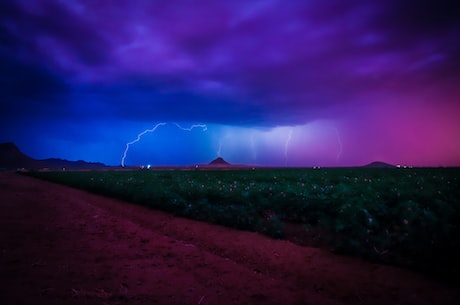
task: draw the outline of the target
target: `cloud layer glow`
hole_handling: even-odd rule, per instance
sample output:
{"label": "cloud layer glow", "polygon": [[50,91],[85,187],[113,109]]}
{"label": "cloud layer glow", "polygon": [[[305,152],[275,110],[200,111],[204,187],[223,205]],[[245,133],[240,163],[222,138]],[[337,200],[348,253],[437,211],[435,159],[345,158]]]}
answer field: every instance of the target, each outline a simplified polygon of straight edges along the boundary
{"label": "cloud layer glow", "polygon": [[166,127],[148,135],[131,148],[126,160],[130,164],[190,164],[209,161],[218,155],[236,163],[300,166],[335,166],[358,165],[374,161],[434,166],[460,165],[460,76],[459,7],[454,1],[373,1],[358,0],[304,1],[178,1],[46,1],[7,0],[0,3],[0,86],[1,126],[0,141],[14,141],[26,152],[37,158],[55,157],[100,161],[110,164],[119,164],[126,144],[135,139],[136,135],[160,122],[209,125],[207,132],[180,130]]}

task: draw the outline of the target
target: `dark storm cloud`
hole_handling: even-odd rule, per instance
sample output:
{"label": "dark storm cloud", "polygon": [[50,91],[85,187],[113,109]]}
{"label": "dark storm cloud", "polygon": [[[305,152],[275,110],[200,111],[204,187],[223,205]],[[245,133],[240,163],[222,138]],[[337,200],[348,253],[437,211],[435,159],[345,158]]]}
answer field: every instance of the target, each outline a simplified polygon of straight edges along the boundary
{"label": "dark storm cloud", "polygon": [[[459,18],[460,10],[460,5],[458,1],[452,0],[437,1],[433,0],[408,0],[404,1],[392,1],[386,13],[382,16],[386,18],[386,25],[391,27],[391,20],[396,20],[396,25],[404,32],[399,31],[401,36],[409,32],[416,36],[436,35],[441,34],[446,31],[451,31],[455,29],[451,26],[458,26],[460,22]],[[397,32],[397,26],[393,29]]]}
{"label": "dark storm cloud", "polygon": [[21,100],[45,99],[58,92],[62,92],[66,90],[66,86],[56,74],[45,67],[36,63],[28,64],[24,61],[20,61],[15,58],[11,58],[4,56],[0,58],[0,73],[1,87],[0,96],[3,101],[12,100],[12,101]]}
{"label": "dark storm cloud", "polygon": [[[253,145],[252,159],[259,155],[256,146],[274,148],[267,160],[276,160],[277,150],[281,152],[279,161],[286,165],[288,141],[290,153],[299,157],[297,164],[306,164],[305,154],[313,153],[308,158],[321,160],[323,151],[314,148],[323,147],[325,152],[340,148],[332,157],[334,164],[364,164],[376,159],[391,162],[419,160],[419,164],[435,164],[441,156],[449,164],[458,164],[458,125],[460,90],[460,29],[458,3],[453,1],[399,0],[378,1],[354,0],[305,1],[301,0],[205,0],[201,1],[87,0],[2,0],[0,6],[0,138],[8,141],[20,139],[42,155],[53,155],[56,147],[60,148],[63,156],[75,157],[83,153],[92,159],[107,158],[107,141],[111,143],[111,162],[118,158],[127,141],[141,129],[150,127],[156,122],[192,122],[215,125],[201,143],[210,153],[234,142],[241,144],[233,150],[238,155]],[[174,140],[164,136],[165,145],[170,143],[168,154],[172,151]]]}
{"label": "dark storm cloud", "polygon": [[49,62],[52,58],[46,57],[55,52],[63,52],[58,48],[64,48],[74,57],[69,60],[75,60],[88,65],[96,65],[105,64],[109,62],[108,51],[108,44],[96,29],[92,23],[70,11],[61,4],[55,1],[36,1],[32,2],[22,1],[11,1],[7,0],[0,4],[1,32],[12,39],[3,44],[2,48],[15,52],[20,52],[20,55],[34,58],[36,60],[42,59]]}
{"label": "dark storm cloud", "polygon": [[64,69],[60,69],[59,64],[52,55],[64,48],[72,53],[71,59],[92,66],[107,63],[106,45],[97,33],[86,24],[80,22],[76,17],[59,5],[50,1],[43,1],[32,3],[38,7],[26,7],[19,1],[1,1],[0,6],[0,37],[1,41],[0,50],[0,97],[1,113],[3,124],[12,120],[28,120],[32,117],[44,120],[62,115],[70,115],[72,106],[68,104],[68,96],[71,92],[71,74]]}
{"label": "dark storm cloud", "polygon": [[138,79],[134,80],[130,79],[122,83],[86,87],[81,89],[82,94],[79,98],[93,104],[105,105],[100,111],[115,117],[132,121],[141,121],[149,123],[153,121],[189,121],[192,117],[194,121],[213,123],[251,125],[264,122],[264,105],[256,105],[242,101],[238,103],[228,97],[217,94],[207,95],[194,91],[180,79],[146,80]]}
{"label": "dark storm cloud", "polygon": [[3,126],[40,120],[44,120],[61,115],[68,112],[68,106],[66,100],[67,95],[70,91],[66,82],[54,71],[42,64],[36,62],[22,61],[9,54],[5,56],[5,52],[0,51],[0,118]]}
{"label": "dark storm cloud", "polygon": [[460,32],[458,6],[455,1],[396,1],[333,0],[329,1],[206,1],[198,5],[193,2],[171,1],[156,2],[110,1],[5,1],[0,4],[0,29],[2,62],[6,64],[2,71],[4,95],[12,100],[36,97],[40,101],[56,93],[64,100],[66,88],[74,103],[78,96],[92,103],[102,103],[108,114],[133,120],[182,119],[241,124],[300,124],[316,118],[335,117],[343,106],[352,108],[356,101],[369,93],[410,92],[437,82],[456,90],[453,85],[458,78],[460,50],[458,36]]}
{"label": "dark storm cloud", "polygon": [[433,72],[433,78],[443,77],[444,78],[451,78],[459,75],[460,43],[458,36],[460,29],[460,5],[458,1],[443,1],[423,0],[421,1],[410,0],[406,1],[396,1],[386,2],[387,5],[369,26],[379,32],[383,33],[385,38],[378,46],[380,50],[391,52],[397,52],[411,55],[415,58],[425,56],[425,59],[419,60],[419,66],[425,65],[427,74]]}

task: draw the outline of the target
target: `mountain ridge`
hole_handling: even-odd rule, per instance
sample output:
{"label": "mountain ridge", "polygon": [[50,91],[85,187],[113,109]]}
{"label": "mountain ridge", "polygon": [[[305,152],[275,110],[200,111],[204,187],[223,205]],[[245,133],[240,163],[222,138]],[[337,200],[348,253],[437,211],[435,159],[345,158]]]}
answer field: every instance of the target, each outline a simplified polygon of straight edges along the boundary
{"label": "mountain ridge", "polygon": [[21,151],[14,142],[7,142],[3,143],[0,143],[0,168],[9,170],[14,169],[29,169],[33,170],[44,169],[74,169],[72,170],[81,169],[101,169],[108,167],[104,164],[99,162],[87,162],[82,160],[72,161],[56,158],[49,158],[40,160],[32,158]]}

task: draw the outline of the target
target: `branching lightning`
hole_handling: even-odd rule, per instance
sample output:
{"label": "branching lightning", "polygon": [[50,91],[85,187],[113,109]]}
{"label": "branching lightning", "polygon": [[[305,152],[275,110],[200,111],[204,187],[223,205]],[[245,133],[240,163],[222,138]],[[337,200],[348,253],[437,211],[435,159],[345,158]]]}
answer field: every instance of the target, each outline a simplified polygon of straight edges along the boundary
{"label": "branching lightning", "polygon": [[[125,168],[125,162],[130,146],[140,141],[143,136],[148,133],[152,133],[156,131],[159,127],[169,124],[176,126],[180,130],[191,132],[194,128],[201,129],[203,131],[207,131],[207,125],[203,124],[195,124],[188,127],[184,127],[176,123],[169,123],[163,122],[155,125],[153,128],[145,130],[138,134],[135,139],[127,143],[121,160],[121,166]],[[284,152],[285,166],[287,166],[289,162],[289,150],[292,139],[293,138],[294,128],[289,129],[284,131],[285,138],[284,147]],[[338,147],[338,150],[336,156],[336,163],[340,160],[343,150],[343,145],[341,136],[338,129],[334,126],[330,126],[334,131]],[[257,159],[256,140],[256,134],[252,133],[249,139],[250,143],[249,144],[252,154],[253,161]],[[219,140],[217,150],[217,156],[221,157],[223,145],[224,140],[228,135]]]}
{"label": "branching lightning", "polygon": [[285,160],[285,165],[287,165],[288,161],[288,151],[289,141],[290,143],[292,136],[293,130],[292,127],[289,131],[288,136],[285,143],[285,148],[284,152]]}
{"label": "branching lightning", "polygon": [[164,123],[159,123],[152,128],[153,129],[148,129],[138,134],[136,139],[132,141],[127,143],[123,155],[121,162],[121,166],[124,167],[125,167],[125,161],[130,145],[131,145],[140,141],[142,136],[148,133],[155,132],[158,127],[166,125],[168,123],[162,122]]}
{"label": "branching lightning", "polygon": [[173,123],[180,129],[186,131],[191,131],[195,128],[202,128],[203,131],[206,131],[207,129],[207,125],[202,124],[198,124],[192,125],[188,128],[181,127],[178,123]]}
{"label": "branching lightning", "polygon": [[[156,131],[158,127],[163,126],[167,124],[169,124],[165,122],[164,122],[156,124],[152,129],[149,129],[145,130],[137,135],[136,139],[132,141],[127,143],[121,161],[121,166],[125,168],[125,161],[130,145],[132,145],[140,141],[142,136],[143,136],[148,133],[151,133]],[[195,128],[202,128],[203,132],[207,130],[207,125],[202,124],[198,124],[192,125],[188,128],[185,128],[176,123],[174,123],[175,126],[180,129],[186,131],[191,131]]]}

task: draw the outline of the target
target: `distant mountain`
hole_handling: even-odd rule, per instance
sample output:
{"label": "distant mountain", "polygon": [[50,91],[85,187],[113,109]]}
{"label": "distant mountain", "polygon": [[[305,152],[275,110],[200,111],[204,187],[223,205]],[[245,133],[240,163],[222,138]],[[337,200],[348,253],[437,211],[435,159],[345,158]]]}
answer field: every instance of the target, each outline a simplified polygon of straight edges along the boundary
{"label": "distant mountain", "polygon": [[61,170],[64,168],[73,170],[82,169],[99,169],[107,167],[107,166],[101,163],[96,163],[86,162],[81,160],[77,161],[71,161],[54,158],[39,160],[34,159],[21,152],[17,146],[11,142],[0,144],[0,169],[16,169],[20,168],[29,169],[40,169]]}
{"label": "distant mountain", "polygon": [[232,165],[223,159],[224,158],[219,157],[215,159],[208,164],[211,165],[225,166]]}
{"label": "distant mountain", "polygon": [[393,168],[396,166],[383,162],[376,161],[363,166],[363,167],[368,168]]}
{"label": "distant mountain", "polygon": [[28,168],[35,168],[40,165],[38,161],[26,155],[20,151],[14,143],[9,142],[7,143],[0,143],[0,168],[10,169],[23,168],[21,167]]}

